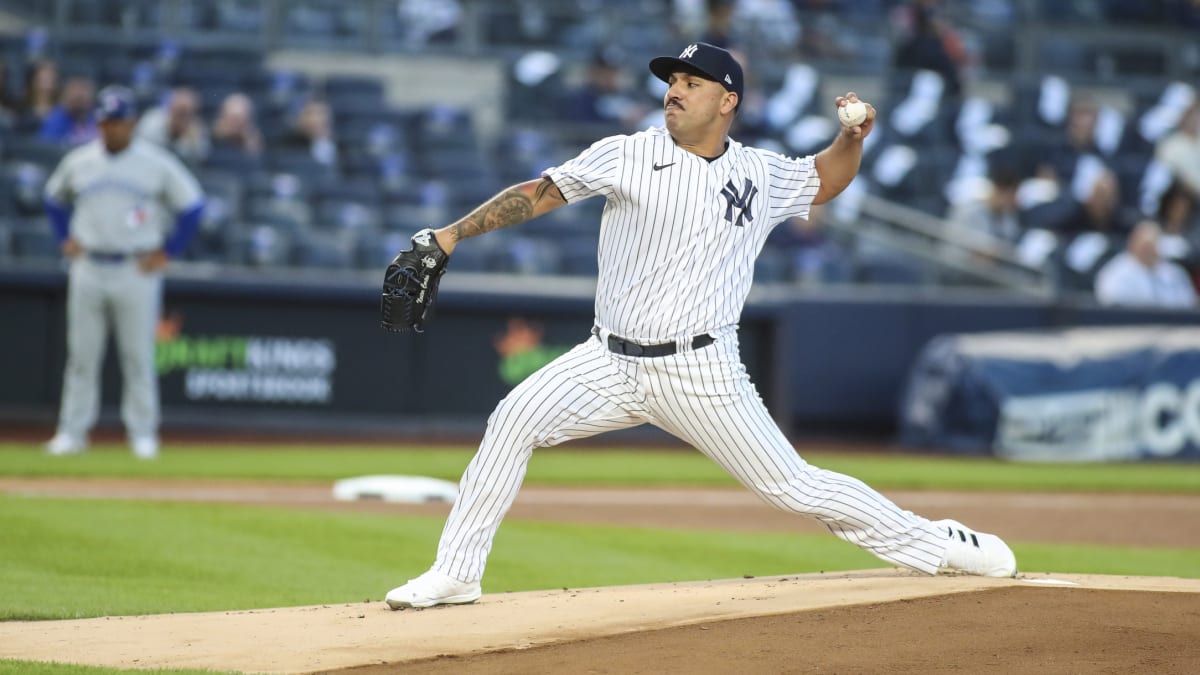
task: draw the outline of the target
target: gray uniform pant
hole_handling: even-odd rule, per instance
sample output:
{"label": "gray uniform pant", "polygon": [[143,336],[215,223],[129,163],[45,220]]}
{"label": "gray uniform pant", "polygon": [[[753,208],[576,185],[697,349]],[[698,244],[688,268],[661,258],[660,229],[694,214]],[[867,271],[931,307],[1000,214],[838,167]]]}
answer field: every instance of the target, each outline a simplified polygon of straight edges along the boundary
{"label": "gray uniform pant", "polygon": [[130,437],[156,436],[159,423],[159,399],[154,357],[156,328],[160,313],[162,278],[160,273],[145,274],[132,259],[117,263],[100,263],[83,257],[71,262],[67,301],[68,354],[65,368],[58,431],[83,440],[97,420],[100,401],[100,377],[109,333],[115,335],[123,381],[121,411],[122,420]]}

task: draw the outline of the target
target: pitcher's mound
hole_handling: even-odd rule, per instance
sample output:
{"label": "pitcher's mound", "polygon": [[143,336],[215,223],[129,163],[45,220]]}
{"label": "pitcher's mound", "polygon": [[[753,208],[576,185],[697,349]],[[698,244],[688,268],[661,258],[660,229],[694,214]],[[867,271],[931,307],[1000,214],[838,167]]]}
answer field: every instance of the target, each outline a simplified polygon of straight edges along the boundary
{"label": "pitcher's mound", "polygon": [[891,570],[861,572],[515,593],[488,593],[475,605],[392,612],[381,602],[308,607],[60,621],[0,623],[0,657],[134,668],[201,668],[250,672],[300,673],[362,667],[355,672],[390,672],[405,662],[405,672],[611,672],[922,672],[1186,672],[1200,660],[1198,580],[1075,575],[1025,575],[1015,580],[959,576],[929,577]]}

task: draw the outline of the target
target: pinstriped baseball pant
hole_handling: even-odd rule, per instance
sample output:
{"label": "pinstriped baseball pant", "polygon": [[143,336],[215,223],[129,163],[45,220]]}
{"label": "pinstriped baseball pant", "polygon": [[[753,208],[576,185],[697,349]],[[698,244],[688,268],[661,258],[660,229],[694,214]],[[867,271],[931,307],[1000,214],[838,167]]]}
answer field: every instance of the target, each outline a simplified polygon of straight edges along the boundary
{"label": "pinstriped baseball pant", "polygon": [[433,568],[465,582],[481,580],[496,531],[516,497],[534,449],[646,423],[653,424],[699,449],[764,501],[779,509],[818,519],[836,535],[890,563],[935,575],[944,555],[944,537],[935,532],[927,520],[903,509],[857,479],[811,466],[802,459],[771,418],[740,361],[736,335],[731,329],[709,347],[653,359],[612,354],[594,336],[519,383],[491,414],[481,446],[461,478],[459,495],[444,527]]}

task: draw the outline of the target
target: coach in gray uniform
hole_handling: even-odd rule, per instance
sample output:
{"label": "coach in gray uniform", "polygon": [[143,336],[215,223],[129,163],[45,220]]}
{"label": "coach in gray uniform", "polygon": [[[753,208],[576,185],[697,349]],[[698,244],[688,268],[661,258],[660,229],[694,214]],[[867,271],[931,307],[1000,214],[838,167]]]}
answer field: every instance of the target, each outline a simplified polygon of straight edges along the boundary
{"label": "coach in gray uniform", "polygon": [[[51,455],[75,454],[86,449],[90,429],[96,422],[99,407],[100,373],[109,331],[115,332],[123,381],[121,415],[135,456],[150,459],[158,455],[159,400],[154,360],[155,333],[160,311],[163,272],[170,258],[180,255],[199,225],[204,199],[198,183],[177,158],[154,144],[132,138],[137,117],[133,93],[125,87],[110,86],[98,93],[97,121],[101,137],[67,154],[46,183],[46,209],[65,256],[70,262],[67,304],[68,350],[57,433],[46,446]],[[167,224],[173,216],[175,229],[167,236]]]}

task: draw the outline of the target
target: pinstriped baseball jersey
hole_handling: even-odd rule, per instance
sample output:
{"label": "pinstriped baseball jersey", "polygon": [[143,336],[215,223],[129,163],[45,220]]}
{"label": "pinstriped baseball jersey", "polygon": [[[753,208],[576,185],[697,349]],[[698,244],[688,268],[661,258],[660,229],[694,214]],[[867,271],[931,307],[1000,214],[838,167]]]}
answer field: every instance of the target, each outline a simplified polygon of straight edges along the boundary
{"label": "pinstriped baseball jersey", "polygon": [[572,160],[545,171],[569,203],[595,196],[607,198],[601,225],[598,256],[599,270],[596,309],[597,323],[613,333],[640,342],[664,342],[736,325],[751,286],[754,262],[773,227],[792,216],[806,216],[821,184],[811,156],[796,160],[729,140],[725,153],[711,161],[678,147],[665,128],[652,128],[636,134],[603,138]]}
{"label": "pinstriped baseball jersey", "polygon": [[202,198],[202,192],[196,180],[173,155],[158,146],[136,139],[123,151],[115,155],[108,153],[101,140],[96,140],[72,151],[64,158],[48,180],[45,189],[46,195],[57,202],[73,204],[74,210],[71,222],[71,234],[84,249],[120,253],[161,249],[165,234],[175,214],[195,206]]}

